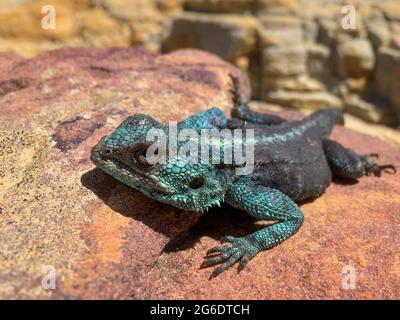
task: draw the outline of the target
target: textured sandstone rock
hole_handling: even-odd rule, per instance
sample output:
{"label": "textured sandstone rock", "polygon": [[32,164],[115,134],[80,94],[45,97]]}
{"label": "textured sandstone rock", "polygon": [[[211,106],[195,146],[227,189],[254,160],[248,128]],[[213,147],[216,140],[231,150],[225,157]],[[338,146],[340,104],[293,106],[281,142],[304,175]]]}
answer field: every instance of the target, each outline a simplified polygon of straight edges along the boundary
{"label": "textured sandstone rock", "polygon": [[400,35],[396,35],[398,36],[393,36],[390,42],[389,46],[392,48],[399,50],[400,48]]}
{"label": "textured sandstone rock", "polygon": [[373,49],[369,41],[361,38],[357,38],[357,39],[346,41],[340,44],[337,49],[338,54],[338,62],[340,74],[344,77],[357,78],[364,77],[368,76],[374,68],[375,61],[375,57]]}
{"label": "textured sandstone rock", "polygon": [[[158,1],[150,0],[146,1],[138,0],[95,0],[94,4],[106,11],[108,15],[117,21],[122,22],[124,27],[129,29],[130,43],[134,45],[141,45],[148,49],[155,51],[159,50],[162,39],[162,35],[163,27],[162,28],[163,19],[167,18],[171,12],[179,11],[181,6],[182,0],[164,0]],[[115,28],[110,30],[115,32]]]}
{"label": "textured sandstone rock", "polygon": [[279,15],[265,15],[257,16],[258,22],[259,20],[260,25],[267,29],[292,29],[301,28],[302,24],[302,20],[298,17],[297,16],[285,15],[281,15],[277,14]]}
{"label": "textured sandstone rock", "polygon": [[75,35],[78,31],[77,27],[72,18],[73,12],[84,8],[83,2],[55,1],[54,4],[57,8],[57,32],[54,30],[46,30],[42,28],[41,23],[43,15],[41,15],[42,7],[50,2],[43,0],[37,0],[39,1],[28,2],[7,8],[3,8],[0,12],[0,21],[2,21],[2,27],[0,30],[0,37],[18,37],[36,39],[36,40],[46,38],[48,37],[54,40],[61,40]]}
{"label": "textured sandstone rock", "polygon": [[261,44],[263,47],[276,46],[282,46],[301,45],[303,42],[303,30],[300,28],[265,28],[261,30],[259,35]]}
{"label": "textured sandstone rock", "polygon": [[[330,47],[335,44],[338,31],[338,19],[334,19],[330,17],[320,17],[317,19],[318,27],[318,42],[328,47]],[[336,7],[335,12],[337,9]]]}
{"label": "textured sandstone rock", "polygon": [[362,119],[372,123],[380,123],[394,126],[397,122],[396,113],[388,106],[378,107],[374,104],[363,99],[359,95],[351,94],[346,96],[344,100],[344,111],[345,111]]}
{"label": "textured sandstone rock", "polygon": [[308,44],[306,47],[306,53],[307,57],[306,59],[307,71],[310,76],[315,78],[320,79],[328,83],[328,79],[332,77],[332,73],[329,68],[330,62],[330,53],[329,48],[323,45],[317,44]]}
{"label": "textured sandstone rock", "polygon": [[261,51],[260,86],[260,91],[262,97],[266,91],[267,92],[280,89],[285,90],[315,91],[320,89],[319,84],[305,75],[306,67],[306,50],[303,44],[303,39],[304,33],[301,25],[301,21],[291,16],[278,15],[274,16],[267,15],[260,17],[259,41],[259,47]]}
{"label": "textured sandstone rock", "polygon": [[261,16],[264,15],[294,15],[298,13],[300,9],[300,0],[257,0],[257,14]]}
{"label": "textured sandstone rock", "polygon": [[388,44],[389,40],[390,42],[391,34],[390,29],[388,23],[382,18],[378,18],[380,19],[372,19],[368,21],[367,20],[367,24],[368,36],[375,49],[377,49]]}
{"label": "textured sandstone rock", "polygon": [[[245,235],[261,226],[239,212],[228,207],[214,209],[202,216],[186,235],[173,242],[161,256],[151,273],[154,281],[151,285],[152,298],[185,299],[300,299],[304,298],[325,299],[395,299],[400,297],[398,246],[399,219],[397,214],[400,203],[398,193],[400,189],[397,177],[386,175],[380,179],[367,177],[352,185],[339,181],[331,185],[323,196],[315,201],[302,206],[305,216],[305,222],[297,234],[274,249],[261,253],[238,275],[235,269],[229,270],[210,282],[207,278],[212,269],[199,269],[195,261],[201,262],[206,251],[217,244],[220,237],[229,234],[238,236]],[[366,153],[376,150],[381,154],[381,161],[398,162],[400,158],[399,147],[393,147],[378,140],[343,128],[336,128],[333,135],[338,140],[345,145],[354,148],[359,152]],[[356,276],[356,289],[346,289],[346,275],[349,270],[354,271]],[[298,114],[285,112],[288,118],[298,118]]]}
{"label": "textured sandstone rock", "polygon": [[249,55],[255,48],[257,23],[254,18],[237,15],[210,15],[198,13],[186,13],[177,16],[173,19],[170,31],[163,43],[163,49],[167,51],[173,50],[177,48],[184,48],[189,47],[207,50],[218,55],[223,58],[232,61],[237,58]]}
{"label": "textured sandstone rock", "polygon": [[[137,48],[124,49],[65,49],[44,53],[30,60],[14,55],[0,53],[0,294],[1,298],[145,298],[152,294],[148,289],[152,278],[149,272],[167,243],[184,232],[198,219],[199,215],[182,211],[157,203],[126,187],[95,168],[90,160],[90,150],[100,137],[111,132],[127,116],[136,113],[150,114],[160,121],[179,120],[194,112],[216,105],[227,112],[232,105],[230,72],[239,76],[246,96],[250,94],[247,80],[235,68],[212,55],[198,51],[184,50],[165,55],[156,55]],[[57,290],[44,291],[41,286],[42,267],[52,265],[56,270]]]}
{"label": "textured sandstone rock", "polygon": [[262,69],[263,75],[268,76],[296,76],[304,73],[306,69],[306,51],[304,46],[300,45],[298,46],[274,47],[268,47],[263,50],[262,55]]}
{"label": "textured sandstone rock", "polygon": [[393,48],[382,47],[378,53],[377,58],[376,78],[376,82],[380,89],[382,94],[386,96],[391,101],[393,106],[398,110],[400,110],[400,82],[396,79],[400,79],[400,50],[392,49]]}
{"label": "textured sandstone rock", "polygon": [[[180,10],[180,0],[119,0],[115,1],[101,0],[86,1],[38,0],[31,1],[9,1],[1,2],[0,19],[2,23],[0,30],[0,45],[1,51],[11,51],[20,53],[26,56],[33,56],[43,51],[67,45],[72,46],[128,46],[132,44],[139,44],[158,51],[161,41],[162,30],[161,25],[162,19],[166,19],[171,13]],[[56,29],[44,30],[41,23],[44,16],[41,12],[44,5],[53,5],[56,11]]]}
{"label": "textured sandstone rock", "polygon": [[281,89],[290,91],[307,92],[317,92],[322,91],[325,89],[322,83],[311,78],[307,76],[302,75],[297,77],[290,76],[286,77],[268,77],[264,78],[264,82],[262,84],[264,88],[268,88],[272,90],[276,90]]}
{"label": "textured sandstone rock", "polygon": [[138,18],[141,14],[148,15],[154,13],[155,9],[155,3],[152,1],[130,0],[94,0],[93,2],[100,7],[106,8],[107,11],[113,16],[119,19],[124,19],[128,20]]}
{"label": "textured sandstone rock", "polygon": [[264,94],[264,99],[270,102],[281,105],[287,107],[303,110],[316,110],[324,108],[341,108],[342,104],[341,100],[334,95],[326,92],[309,92],[277,90],[276,91],[268,92]]}
{"label": "textured sandstone rock", "polygon": [[[400,49],[400,25],[398,0],[341,1],[337,0],[152,0],[87,0],[83,1],[41,0],[0,0],[0,51],[18,52],[26,56],[34,56],[40,52],[64,46],[86,46],[103,47],[136,45],[157,52],[161,50],[168,51],[180,48],[194,47],[213,52],[232,63],[248,74],[253,88],[253,98],[262,99],[267,91],[279,89],[297,91],[292,86],[298,84],[298,91],[317,90],[316,86],[300,81],[287,81],[288,77],[305,79],[310,77],[310,83],[321,82],[324,91],[331,92],[339,82],[361,76],[365,78],[365,87],[376,83],[377,65],[373,63],[372,47],[375,54],[382,48]],[[57,14],[57,30],[41,29],[42,7],[49,4],[55,5]],[[347,30],[342,27],[343,18],[342,7],[347,4],[354,5],[356,12],[356,28]],[[265,49],[283,50],[282,61],[275,57],[272,64],[265,56]],[[380,84],[381,94],[396,104],[392,87]],[[306,47],[306,69],[299,51],[289,53],[294,47]],[[346,46],[353,52],[342,54]],[[379,110],[382,106],[376,102],[373,108]],[[267,71],[272,68],[275,73],[273,77]],[[352,92],[362,96],[363,90]],[[351,50],[351,43],[357,45]]]}
{"label": "textured sandstone rock", "polygon": [[312,19],[308,20],[309,19],[305,19],[302,21],[304,33],[304,42],[307,43],[314,43],[317,41],[318,33],[318,26],[316,22]]}
{"label": "textured sandstone rock", "polygon": [[243,13],[243,11],[251,10],[254,6],[258,0],[186,0],[184,3],[184,7],[189,10],[193,11],[215,13]]}
{"label": "textured sandstone rock", "polygon": [[379,124],[375,124],[364,121],[357,117],[347,113],[345,116],[346,127],[352,128],[358,132],[362,133],[376,137],[393,145],[400,147],[400,130],[395,130],[385,125]]}
{"label": "textured sandstone rock", "polygon": [[347,92],[361,94],[366,91],[368,82],[368,79],[364,78],[348,78],[344,80]]}
{"label": "textured sandstone rock", "polygon": [[400,3],[399,3],[396,1],[390,1],[386,2],[383,2],[378,5],[383,11],[388,19],[394,21],[400,21]]}
{"label": "textured sandstone rock", "polygon": [[[275,298],[399,298],[400,265],[398,261],[400,190],[397,176],[385,175],[381,178],[363,178],[355,185],[333,184],[319,200],[302,205],[306,220],[299,232],[283,244],[259,255],[238,276],[234,267],[212,281],[208,281],[210,269],[198,270],[205,253],[224,234],[244,235],[258,228],[249,217],[228,207],[214,209],[202,217],[158,203],[127,187],[94,167],[89,160],[90,150],[100,137],[110,132],[127,116],[133,113],[148,113],[160,121],[179,120],[195,111],[203,110],[211,105],[220,107],[227,113],[232,105],[228,72],[240,77],[245,96],[250,96],[248,81],[236,69],[212,55],[192,50],[183,50],[162,56],[131,48],[127,49],[66,49],[48,52],[29,60],[11,54],[0,54],[0,239],[0,298],[104,298],[127,299],[162,298],[258,298],[262,299]],[[382,162],[400,163],[400,150],[377,139],[337,127],[333,137],[362,153],[380,152]],[[43,266],[55,267],[57,290],[42,290]],[[343,271],[347,265],[355,268],[357,281],[355,290],[342,289]],[[298,113],[288,111],[282,115],[292,119],[300,117]]]}
{"label": "textured sandstone rock", "polygon": [[[98,8],[92,8],[87,10],[83,10],[77,13],[75,17],[75,23],[78,27],[79,31],[74,40],[78,43],[85,43],[89,46],[126,46],[130,44],[131,36],[130,31],[128,26],[115,19],[114,19],[103,10]],[[80,36],[85,40],[78,40]]]}

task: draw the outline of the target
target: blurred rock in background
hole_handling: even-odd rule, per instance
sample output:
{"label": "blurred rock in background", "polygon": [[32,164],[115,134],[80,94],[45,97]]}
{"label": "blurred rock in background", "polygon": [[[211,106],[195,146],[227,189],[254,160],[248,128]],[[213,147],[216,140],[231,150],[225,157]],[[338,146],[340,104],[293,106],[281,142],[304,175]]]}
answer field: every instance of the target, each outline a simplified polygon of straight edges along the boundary
{"label": "blurred rock in background", "polygon": [[[383,175],[380,179],[364,178],[355,186],[333,183],[321,199],[302,205],[306,219],[298,234],[275,249],[261,254],[238,277],[235,268],[223,273],[216,281],[208,281],[210,269],[198,270],[205,253],[225,234],[244,235],[254,231],[253,221],[229,208],[219,208],[201,217],[152,200],[126,186],[94,167],[90,160],[90,148],[132,113],[147,113],[162,122],[179,121],[194,112],[216,105],[228,114],[233,105],[230,74],[238,75],[245,98],[250,98],[248,79],[238,69],[219,59],[216,54],[247,72],[252,83],[253,95],[251,106],[255,111],[277,113],[289,119],[299,119],[300,113],[281,109],[289,107],[307,112],[320,108],[339,107],[344,108],[346,126],[377,137],[370,137],[341,127],[334,128],[333,138],[362,154],[377,152],[381,155],[380,163],[400,164],[400,131],[389,127],[396,125],[396,113],[400,108],[400,1],[267,0],[0,0],[0,51],[14,52],[0,54],[0,299],[282,299],[399,299],[400,260],[398,253],[400,186],[397,176]],[[342,8],[349,3],[354,4],[356,29],[344,29]],[[56,12],[56,29],[42,28],[43,8],[52,4]],[[354,267],[357,272],[357,288],[349,290],[343,284],[345,267]],[[42,283],[49,278],[48,267],[54,271],[55,291]],[[51,49],[75,46],[97,47],[140,46],[147,48],[66,48],[46,52]],[[194,46],[216,55],[194,50],[180,50],[166,54],[153,53]],[[375,138],[391,141],[394,146]]]}
{"label": "blurred rock in background", "polygon": [[[371,123],[395,126],[399,123],[400,99],[400,0],[366,0],[362,1],[326,0],[116,0],[73,0],[69,1],[43,0],[0,0],[0,50],[16,52],[28,57],[50,49],[66,46],[142,46],[152,51],[168,52],[180,48],[196,48],[212,52],[247,72],[252,84],[254,99],[297,109],[308,110],[331,107],[339,107],[358,118]],[[43,18],[42,7],[50,4],[56,8],[56,29],[45,30],[40,26]]]}
{"label": "blurred rock in background", "polygon": [[[174,11],[179,9],[182,1],[178,0],[113,0],[0,0],[0,50],[17,52],[27,57],[35,55],[43,51],[65,46],[119,46],[140,45],[152,50],[158,50],[161,42],[162,29],[161,24]],[[42,29],[42,20],[45,15],[41,9],[47,5],[53,5],[56,11],[56,29]]]}

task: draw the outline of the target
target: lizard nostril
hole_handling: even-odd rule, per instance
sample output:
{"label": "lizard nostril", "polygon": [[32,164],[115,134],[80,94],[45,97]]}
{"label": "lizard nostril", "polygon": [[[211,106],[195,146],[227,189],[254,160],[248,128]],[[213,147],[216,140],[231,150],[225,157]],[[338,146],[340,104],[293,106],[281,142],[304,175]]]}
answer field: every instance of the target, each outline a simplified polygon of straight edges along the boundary
{"label": "lizard nostril", "polygon": [[200,176],[199,176],[197,177],[196,177],[190,181],[189,186],[192,189],[199,189],[204,186],[205,182],[205,181],[204,177]]}
{"label": "lizard nostril", "polygon": [[104,155],[108,156],[112,154],[112,150],[108,148],[105,148],[101,150],[101,154]]}

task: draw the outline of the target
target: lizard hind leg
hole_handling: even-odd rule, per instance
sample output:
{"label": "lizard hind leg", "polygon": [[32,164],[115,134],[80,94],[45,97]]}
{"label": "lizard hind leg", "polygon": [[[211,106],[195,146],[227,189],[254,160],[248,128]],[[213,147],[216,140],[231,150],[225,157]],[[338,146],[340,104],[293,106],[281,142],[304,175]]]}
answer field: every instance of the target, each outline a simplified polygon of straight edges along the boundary
{"label": "lizard hind leg", "polygon": [[324,153],[334,176],[349,179],[356,179],[366,175],[381,176],[381,172],[392,173],[396,173],[396,168],[392,165],[388,164],[384,165],[379,165],[373,161],[373,158],[377,158],[378,154],[359,155],[352,150],[344,147],[335,141],[328,139],[324,139],[323,142]]}

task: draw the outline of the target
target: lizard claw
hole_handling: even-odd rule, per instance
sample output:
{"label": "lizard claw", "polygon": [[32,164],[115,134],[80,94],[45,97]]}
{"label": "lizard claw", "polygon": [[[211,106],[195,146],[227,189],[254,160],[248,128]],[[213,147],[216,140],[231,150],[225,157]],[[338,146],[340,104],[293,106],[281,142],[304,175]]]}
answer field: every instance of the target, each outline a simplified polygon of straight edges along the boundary
{"label": "lizard claw", "polygon": [[[259,250],[245,237],[239,238],[231,236],[226,236],[221,239],[221,242],[229,242],[229,244],[221,246],[217,246],[207,251],[207,256],[201,266],[203,268],[220,263],[222,264],[214,269],[210,276],[210,280],[218,275],[230,267],[235,263],[239,261],[239,265],[238,269],[239,273],[251,259],[256,255]],[[218,253],[215,255],[209,256],[214,253]]]}
{"label": "lizard claw", "polygon": [[384,172],[390,174],[395,174],[397,171],[394,165],[379,165],[373,162],[371,158],[377,158],[380,156],[377,154],[373,153],[362,157],[363,163],[364,161],[364,166],[366,173],[367,176],[371,174],[380,177],[382,172]]}
{"label": "lizard claw", "polygon": [[379,154],[377,153],[370,153],[372,154],[368,154],[367,157],[372,158],[374,158],[378,159],[379,158]]}
{"label": "lizard claw", "polygon": [[391,165],[381,165],[379,166],[380,170],[381,170],[386,173],[391,174],[396,174],[397,172],[397,170],[395,166]]}
{"label": "lizard claw", "polygon": [[379,158],[379,155],[376,153],[371,153],[369,154],[361,157],[364,164],[364,167],[366,175],[368,176],[372,174],[377,177],[380,177],[383,171],[384,172],[390,174],[394,174],[398,171],[396,171],[396,167],[390,164],[384,165],[379,165],[375,163],[372,159],[373,158]]}

